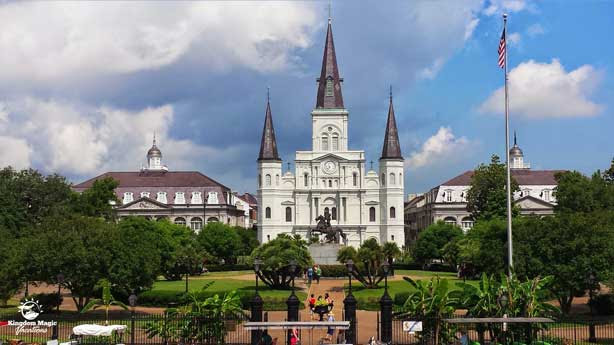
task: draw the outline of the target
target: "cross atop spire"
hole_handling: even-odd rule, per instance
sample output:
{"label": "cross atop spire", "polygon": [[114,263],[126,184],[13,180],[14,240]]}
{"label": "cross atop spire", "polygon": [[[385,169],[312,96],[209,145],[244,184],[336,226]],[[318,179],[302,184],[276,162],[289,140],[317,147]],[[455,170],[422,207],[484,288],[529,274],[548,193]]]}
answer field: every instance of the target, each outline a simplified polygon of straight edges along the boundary
{"label": "cross atop spire", "polygon": [[331,19],[329,14],[329,19],[324,50],[320,77],[317,80],[318,84],[318,88],[316,104],[316,108],[344,108],[341,87],[342,77],[340,79],[333,39]]}
{"label": "cross atop spire", "polygon": [[269,88],[267,88],[267,105],[265,115],[265,121],[262,136],[260,150],[258,160],[268,160],[281,161],[278,153],[271,111],[269,97]]}
{"label": "cross atop spire", "polygon": [[381,159],[403,159],[401,152],[400,143],[398,136],[398,134],[394,112],[392,96],[392,87],[390,87],[390,99],[388,116],[383,146]]}

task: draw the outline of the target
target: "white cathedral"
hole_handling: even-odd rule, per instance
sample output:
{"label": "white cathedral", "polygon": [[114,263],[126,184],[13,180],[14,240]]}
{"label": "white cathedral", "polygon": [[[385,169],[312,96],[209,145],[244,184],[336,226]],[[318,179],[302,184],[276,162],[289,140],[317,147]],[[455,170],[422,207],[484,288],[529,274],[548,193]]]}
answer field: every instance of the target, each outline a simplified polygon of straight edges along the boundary
{"label": "white cathedral", "polygon": [[346,235],[346,244],[357,247],[369,238],[375,238],[379,243],[396,242],[400,248],[405,244],[403,211],[404,201],[404,160],[401,153],[391,95],[382,153],[379,162],[379,172],[366,169],[364,150],[350,150],[348,144],[348,111],[344,106],[341,87],[342,79],[339,74],[332,34],[331,22],[329,19],[320,77],[318,83],[316,106],[312,111],[312,146],[310,151],[296,151],[295,172],[282,173],[282,162],[278,153],[270,105],[268,100],[258,162],[258,239],[262,243],[272,240],[279,234],[297,234],[307,238],[308,231],[316,226],[316,217],[330,212],[332,226],[341,228]]}

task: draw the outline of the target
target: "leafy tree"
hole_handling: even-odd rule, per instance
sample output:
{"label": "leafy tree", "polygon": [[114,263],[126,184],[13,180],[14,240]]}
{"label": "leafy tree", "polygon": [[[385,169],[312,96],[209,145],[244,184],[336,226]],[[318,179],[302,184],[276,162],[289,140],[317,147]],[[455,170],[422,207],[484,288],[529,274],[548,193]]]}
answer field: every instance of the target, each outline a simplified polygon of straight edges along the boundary
{"label": "leafy tree", "polygon": [[111,284],[107,279],[102,279],[98,284],[102,289],[102,298],[90,300],[88,304],[81,310],[81,313],[84,313],[90,310],[94,310],[102,306],[105,310],[106,321],[105,322],[108,326],[109,316],[109,310],[111,306],[115,305],[125,310],[128,310],[128,308],[125,304],[120,301],[115,300],[111,293]]}
{"label": "leafy tree", "polygon": [[235,227],[237,234],[239,238],[239,244],[240,246],[237,252],[237,255],[244,256],[249,256],[255,248],[259,246],[260,243],[257,239],[257,230],[252,228]]}
{"label": "leafy tree", "polygon": [[[491,156],[491,163],[488,165],[481,164],[474,172],[471,182],[470,188],[467,194],[467,209],[475,220],[485,219],[488,220],[494,218],[505,218],[507,215],[506,176],[506,167],[504,163],[500,163],[500,158],[496,155]],[[518,185],[512,177],[511,184],[511,189],[512,193],[519,191]],[[513,215],[519,214],[517,208],[513,208]]]}
{"label": "leafy tree", "polygon": [[75,217],[50,219],[31,231],[25,239],[27,248],[35,248],[35,261],[28,260],[41,275],[41,280],[48,281],[54,281],[57,274],[62,273],[65,277],[63,287],[71,290],[72,298],[78,310],[82,309],[94,294],[98,281],[104,277],[108,277],[111,265],[121,265],[121,263],[113,261],[112,248],[118,236],[115,224],[106,222],[99,218],[76,216]]}
{"label": "leafy tree", "polygon": [[0,215],[0,226],[8,230],[15,236],[22,236],[24,229],[42,223],[45,218],[65,211],[71,199],[73,193],[64,177],[57,175],[44,176],[37,171],[32,169],[17,171],[8,166],[0,171]]}
{"label": "leafy tree", "polygon": [[[499,217],[491,220],[476,222],[473,228],[468,231],[464,238],[459,241],[459,258],[464,262],[471,264],[478,272],[482,272],[490,274],[498,274],[505,271],[507,264],[507,222]],[[513,238],[517,241],[517,236]],[[513,247],[518,249],[518,246]]]}
{"label": "leafy tree", "polygon": [[419,234],[413,252],[414,257],[417,262],[424,264],[433,259],[444,259],[444,247],[450,242],[463,236],[463,231],[458,226],[444,223],[443,221],[439,221],[431,225]]}
{"label": "leafy tree", "polygon": [[262,269],[258,274],[259,278],[268,286],[272,288],[289,288],[292,276],[289,272],[288,267],[292,259],[296,261],[298,270],[303,270],[310,266],[312,262],[307,246],[307,242],[297,237],[292,237],[285,234],[280,234],[274,239],[261,245],[252,252],[251,261],[259,257],[263,262]]}
{"label": "leafy tree", "polygon": [[563,312],[568,313],[575,297],[583,295],[586,290],[595,286],[591,286],[588,277],[592,274],[596,275],[597,281],[606,282],[614,277],[614,233],[612,229],[614,225],[614,211],[597,211],[590,213],[565,213],[550,217],[522,222],[515,225],[515,248],[524,249],[524,254],[516,254],[515,267],[519,274],[530,278],[542,275],[553,275],[553,280],[550,288],[558,300]]}
{"label": "leafy tree", "polygon": [[105,178],[94,181],[92,187],[79,194],[77,193],[74,194],[73,207],[74,211],[85,216],[96,217],[101,217],[108,220],[112,220],[116,217],[111,202],[115,203],[119,202],[114,191],[118,187],[119,182],[111,177],[105,177]]}
{"label": "leafy tree", "polygon": [[24,282],[24,277],[20,274],[21,264],[21,260],[20,258],[23,254],[17,244],[17,240],[13,238],[11,232],[0,226],[0,238],[3,238],[0,242],[0,265],[0,306],[4,306],[11,297],[16,294]]}
{"label": "leafy tree", "polygon": [[396,242],[387,242],[382,245],[382,251],[385,258],[390,266],[391,274],[394,275],[393,261],[397,258],[399,258],[402,254],[402,253]]}
{"label": "leafy tree", "polygon": [[239,251],[242,246],[240,242],[240,238],[235,228],[220,222],[210,222],[198,233],[197,240],[202,249],[219,261],[224,260],[225,263],[235,263]]}
{"label": "leafy tree", "polygon": [[350,259],[354,261],[357,259],[357,252],[355,248],[351,246],[345,246],[340,249],[337,254],[337,261],[341,263],[341,264],[345,264]]}
{"label": "leafy tree", "polygon": [[590,212],[596,209],[597,207],[594,197],[593,186],[590,179],[579,172],[575,171],[568,171],[555,174],[555,178],[557,182],[557,186],[554,192],[557,202],[555,209],[558,212],[562,212],[566,213],[573,212]]}

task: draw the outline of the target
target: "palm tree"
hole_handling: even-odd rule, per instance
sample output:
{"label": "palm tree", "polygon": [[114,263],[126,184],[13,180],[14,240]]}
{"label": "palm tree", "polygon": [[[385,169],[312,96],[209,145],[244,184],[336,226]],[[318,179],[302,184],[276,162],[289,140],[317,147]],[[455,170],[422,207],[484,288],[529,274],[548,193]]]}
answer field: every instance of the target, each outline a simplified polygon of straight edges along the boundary
{"label": "palm tree", "polygon": [[111,285],[109,281],[105,279],[101,279],[98,284],[98,285],[102,287],[102,299],[93,299],[82,309],[81,313],[84,313],[90,310],[94,310],[104,306],[106,318],[105,324],[108,325],[109,321],[109,310],[112,305],[118,306],[125,310],[128,310],[128,306],[121,302],[114,299],[111,293]]}
{"label": "palm tree", "polygon": [[394,275],[393,262],[393,260],[399,257],[402,253],[401,251],[395,242],[385,242],[382,247],[382,251],[390,266],[391,270],[391,275]]}

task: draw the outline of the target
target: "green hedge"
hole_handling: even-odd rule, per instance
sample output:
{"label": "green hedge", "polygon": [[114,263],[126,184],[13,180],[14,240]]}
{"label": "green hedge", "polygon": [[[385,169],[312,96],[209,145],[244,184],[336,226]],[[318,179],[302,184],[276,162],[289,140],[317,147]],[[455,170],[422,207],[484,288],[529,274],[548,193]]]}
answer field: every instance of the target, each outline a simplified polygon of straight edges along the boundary
{"label": "green hedge", "polygon": [[325,277],[347,277],[348,275],[347,269],[346,269],[345,265],[319,265],[322,270],[322,276]]}
{"label": "green hedge", "polygon": [[206,267],[206,269],[210,272],[231,271],[253,270],[253,266],[246,264],[222,264],[224,265],[216,264],[208,264],[204,266]]}
{"label": "green hedge", "polygon": [[[151,290],[141,293],[138,297],[138,304],[142,306],[162,307],[166,307],[170,304],[184,305],[189,303],[190,299],[184,292],[180,292],[168,290]],[[272,311],[287,310],[287,306],[286,303],[287,297],[279,297],[263,296],[264,310]],[[241,294],[239,295],[243,309],[247,310],[250,308],[250,304],[253,294]],[[194,292],[199,300],[203,300],[216,294],[216,292],[206,291]],[[304,308],[304,304],[300,304],[299,307]]]}
{"label": "green hedge", "polygon": [[602,315],[614,315],[614,294],[610,293],[601,294],[594,296],[592,302],[589,302],[593,307],[597,314]]}

